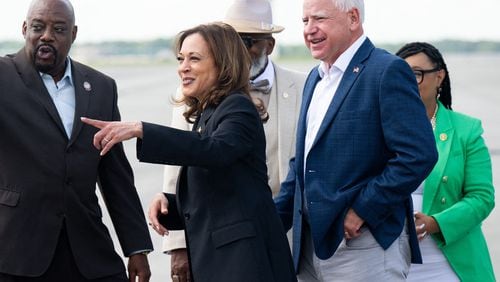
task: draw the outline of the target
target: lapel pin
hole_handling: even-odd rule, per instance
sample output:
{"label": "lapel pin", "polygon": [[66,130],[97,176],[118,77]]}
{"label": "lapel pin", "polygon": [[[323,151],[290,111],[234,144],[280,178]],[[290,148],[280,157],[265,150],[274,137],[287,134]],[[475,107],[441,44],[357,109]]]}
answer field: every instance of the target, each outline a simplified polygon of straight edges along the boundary
{"label": "lapel pin", "polygon": [[446,133],[442,133],[441,135],[440,133],[440,140],[442,141],[446,141],[448,136],[447,135]]}
{"label": "lapel pin", "polygon": [[202,131],[202,127],[200,126],[197,130],[198,133],[201,133]]}
{"label": "lapel pin", "polygon": [[92,89],[91,84],[89,82],[85,81],[83,84],[84,89],[88,92],[90,92]]}
{"label": "lapel pin", "polygon": [[355,66],[357,67],[354,67],[353,72],[355,73],[359,73],[359,67]]}

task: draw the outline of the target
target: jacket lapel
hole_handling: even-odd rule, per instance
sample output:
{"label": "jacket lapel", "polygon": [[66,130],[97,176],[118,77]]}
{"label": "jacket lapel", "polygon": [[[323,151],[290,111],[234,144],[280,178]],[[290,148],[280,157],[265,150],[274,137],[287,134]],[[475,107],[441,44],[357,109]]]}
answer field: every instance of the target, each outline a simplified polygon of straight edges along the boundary
{"label": "jacket lapel", "polygon": [[374,48],[373,44],[367,38],[360,47],[354,56],[349,65],[345,71],[329,107],[322,122],[311,148],[312,149],[324,133],[334,119],[338,112],[343,102],[349,93],[354,83],[359,76],[362,72],[364,68],[362,62],[366,60],[371,52]]}
{"label": "jacket lapel", "polygon": [[24,83],[29,90],[32,97],[40,103],[47,111],[60,130],[63,135],[67,138],[65,130],[60,117],[52,99],[45,86],[39,74],[32,65],[26,56],[24,47],[17,53],[13,59],[14,64],[15,64],[19,74]]}
{"label": "jacket lapel", "polygon": [[199,119],[198,120],[198,121],[193,128],[193,130],[195,130],[200,133],[204,131],[205,131],[206,126],[210,118],[214,112],[215,111],[215,107],[211,106],[203,110]]}
{"label": "jacket lapel", "polygon": [[439,107],[436,117],[436,128],[434,133],[438,154],[438,160],[434,168],[429,175],[425,182],[424,191],[423,207],[422,208],[423,212],[427,214],[430,210],[432,204],[439,188],[449,156],[455,130],[449,116],[448,112],[440,102]]}
{"label": "jacket lapel", "polygon": [[87,116],[86,114],[88,109],[90,100],[90,96],[93,95],[92,82],[88,78],[87,74],[83,73],[76,63],[71,60],[72,66],[72,73],[73,81],[75,92],[75,113],[73,126],[72,133],[68,146],[70,146],[76,139],[83,125],[79,117]]}
{"label": "jacket lapel", "polygon": [[[276,91],[275,101],[278,103],[277,108],[280,113],[270,113],[270,117],[278,117],[278,132],[280,136],[278,139],[278,148],[280,148],[280,161],[283,165],[279,165],[280,170],[283,168],[284,172],[280,171],[280,180],[281,179],[286,176],[288,168],[288,154],[292,151],[294,142],[293,142],[296,135],[295,129],[296,125],[296,118],[300,109],[300,105],[299,100],[302,94],[296,88],[299,86],[296,86],[294,81],[282,73],[282,69],[278,66],[274,65],[276,81],[275,79]],[[268,107],[274,110],[275,107]],[[290,122],[291,119],[294,122]]]}

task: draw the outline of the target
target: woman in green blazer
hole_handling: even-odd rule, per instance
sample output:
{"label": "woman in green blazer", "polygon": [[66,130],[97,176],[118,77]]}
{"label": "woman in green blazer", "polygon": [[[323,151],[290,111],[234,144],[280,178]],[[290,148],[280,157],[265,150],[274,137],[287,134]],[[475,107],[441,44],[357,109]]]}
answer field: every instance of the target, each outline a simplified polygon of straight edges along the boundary
{"label": "woman in green blazer", "polygon": [[433,128],[439,156],[438,161],[430,175],[412,195],[415,211],[415,221],[423,258],[423,265],[412,265],[407,281],[495,281],[494,274],[485,238],[481,229],[482,222],[490,213],[494,207],[494,191],[490,155],[482,137],[483,131],[480,120],[452,111],[451,106],[450,81],[446,65],[440,52],[430,44],[415,42],[403,46],[396,54],[407,61],[414,71],[419,87],[420,94]]}

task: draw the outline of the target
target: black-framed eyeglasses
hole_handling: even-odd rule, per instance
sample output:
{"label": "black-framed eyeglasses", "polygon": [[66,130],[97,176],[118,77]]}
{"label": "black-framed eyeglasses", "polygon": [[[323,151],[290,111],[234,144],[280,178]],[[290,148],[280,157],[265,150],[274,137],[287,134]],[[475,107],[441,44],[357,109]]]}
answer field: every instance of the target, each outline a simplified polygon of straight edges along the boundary
{"label": "black-framed eyeglasses", "polygon": [[250,36],[242,35],[244,36],[240,36],[245,46],[249,49],[256,43],[259,41],[267,40],[272,38],[273,37],[268,37],[254,38]]}
{"label": "black-framed eyeglasses", "polygon": [[434,67],[436,68],[425,70],[413,70],[413,72],[416,78],[418,84],[420,84],[423,82],[425,74],[436,72],[442,69],[440,68],[442,67]]}

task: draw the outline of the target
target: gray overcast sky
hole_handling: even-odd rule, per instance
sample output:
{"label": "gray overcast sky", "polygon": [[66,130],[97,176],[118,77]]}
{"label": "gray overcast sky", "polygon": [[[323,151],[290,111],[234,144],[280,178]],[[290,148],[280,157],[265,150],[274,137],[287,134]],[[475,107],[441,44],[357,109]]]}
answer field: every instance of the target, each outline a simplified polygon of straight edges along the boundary
{"label": "gray overcast sky", "polygon": [[[389,43],[411,41],[430,41],[439,39],[500,40],[500,0],[478,0],[474,1],[464,0],[365,0],[365,33],[374,41],[380,43]],[[177,1],[161,0],[73,0],[79,29],[77,42],[91,42],[120,39],[137,40],[169,37],[186,28],[202,23],[222,19],[227,8],[233,0],[183,0]],[[275,37],[281,42],[292,43],[302,43],[302,0],[272,0],[274,23],[285,27],[285,30]],[[3,0],[3,7],[0,12],[0,40],[22,40],[21,25],[31,0]]]}

